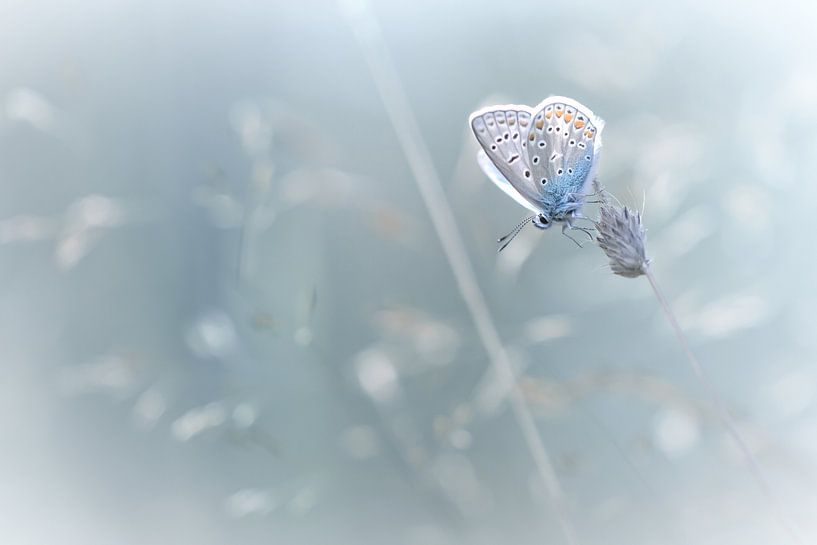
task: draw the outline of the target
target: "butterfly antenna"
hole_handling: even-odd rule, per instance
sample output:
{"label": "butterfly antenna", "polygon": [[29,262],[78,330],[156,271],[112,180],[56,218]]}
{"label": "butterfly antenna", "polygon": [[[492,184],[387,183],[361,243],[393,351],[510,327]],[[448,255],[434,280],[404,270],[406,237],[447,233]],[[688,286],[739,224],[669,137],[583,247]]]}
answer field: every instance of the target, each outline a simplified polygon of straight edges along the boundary
{"label": "butterfly antenna", "polygon": [[507,241],[499,248],[498,252],[500,252],[506,248],[512,241],[521,231],[523,227],[533,220],[535,216],[530,216],[522,221],[516,226],[506,235],[500,238],[497,242],[500,243]]}
{"label": "butterfly antenna", "polygon": [[512,229],[509,233],[502,237],[498,239],[498,243],[502,242],[510,237],[514,236],[525,224],[533,219],[533,215],[523,220]]}

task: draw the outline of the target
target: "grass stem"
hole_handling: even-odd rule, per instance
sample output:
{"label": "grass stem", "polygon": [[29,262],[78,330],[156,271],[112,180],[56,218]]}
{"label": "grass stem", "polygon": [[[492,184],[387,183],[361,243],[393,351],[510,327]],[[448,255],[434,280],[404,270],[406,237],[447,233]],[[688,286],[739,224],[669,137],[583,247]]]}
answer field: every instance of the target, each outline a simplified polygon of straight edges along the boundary
{"label": "grass stem", "polygon": [[551,501],[555,508],[558,521],[568,543],[572,545],[576,543],[575,531],[568,512],[563,492],[550,457],[540,436],[533,416],[518,385],[510,360],[478,283],[453,213],[397,72],[379,29],[378,21],[364,0],[342,2],[342,7],[359,42],[392,126],[397,136],[454,276],[458,288],[476,328],[480,340],[499,379],[505,384],[513,385],[509,393],[510,407]]}
{"label": "grass stem", "polygon": [[716,413],[747,462],[751,473],[757,482],[764,496],[772,506],[779,521],[794,542],[800,545],[805,543],[794,523],[782,508],[774,493],[762,468],[741,434],[734,420],[694,353],[678,321],[661,289],[651,269],[647,266],[644,272],[660,305],[684,352],[687,360],[693,371],[703,386],[713,403]]}

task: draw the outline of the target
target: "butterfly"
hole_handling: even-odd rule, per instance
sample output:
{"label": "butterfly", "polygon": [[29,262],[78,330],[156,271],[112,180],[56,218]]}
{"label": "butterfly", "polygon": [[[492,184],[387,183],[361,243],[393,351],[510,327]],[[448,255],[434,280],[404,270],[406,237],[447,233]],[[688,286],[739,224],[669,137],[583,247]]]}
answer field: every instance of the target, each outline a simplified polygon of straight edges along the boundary
{"label": "butterfly", "polygon": [[469,115],[469,123],[482,149],[478,153],[478,162],[482,170],[496,185],[517,202],[534,213],[497,242],[506,242],[499,250],[503,250],[528,222],[541,229],[547,229],[555,223],[562,223],[562,233],[578,243],[566,233],[566,229],[578,229],[591,236],[588,230],[574,225],[572,220],[583,219],[581,209],[595,178],[602,146],[601,138],[604,122],[587,107],[572,99],[559,96],[551,96],[533,108],[522,105],[500,105],[483,108]]}

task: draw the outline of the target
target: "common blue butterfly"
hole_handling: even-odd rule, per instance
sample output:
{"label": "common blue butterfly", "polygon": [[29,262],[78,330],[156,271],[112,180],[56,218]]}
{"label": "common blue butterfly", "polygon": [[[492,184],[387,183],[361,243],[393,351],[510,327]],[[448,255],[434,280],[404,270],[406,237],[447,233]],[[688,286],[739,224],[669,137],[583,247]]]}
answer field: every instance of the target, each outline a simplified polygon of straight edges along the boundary
{"label": "common blue butterfly", "polygon": [[522,105],[498,105],[481,109],[469,115],[469,123],[482,149],[478,153],[478,162],[484,173],[503,191],[535,214],[519,224],[498,242],[508,241],[499,249],[504,249],[526,224],[530,223],[545,230],[557,222],[562,223],[562,234],[568,229],[588,230],[574,225],[572,220],[582,218],[581,210],[595,177],[602,147],[601,133],[605,123],[588,108],[573,99],[552,95],[533,108]]}

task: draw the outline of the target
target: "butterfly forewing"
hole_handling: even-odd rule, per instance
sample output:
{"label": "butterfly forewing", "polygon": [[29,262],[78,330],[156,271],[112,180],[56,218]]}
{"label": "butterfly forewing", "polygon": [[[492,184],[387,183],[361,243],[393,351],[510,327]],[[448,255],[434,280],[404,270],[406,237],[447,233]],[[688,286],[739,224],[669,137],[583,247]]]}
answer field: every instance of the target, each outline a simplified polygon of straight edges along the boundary
{"label": "butterfly forewing", "polygon": [[494,108],[484,109],[472,114],[470,121],[473,132],[487,156],[505,178],[526,200],[534,205],[540,201],[541,194],[533,182],[533,173],[529,160],[528,147],[530,146],[531,114],[525,107],[511,106],[499,106]]}

